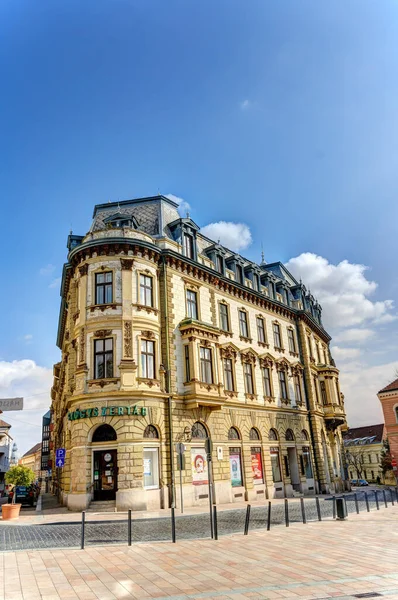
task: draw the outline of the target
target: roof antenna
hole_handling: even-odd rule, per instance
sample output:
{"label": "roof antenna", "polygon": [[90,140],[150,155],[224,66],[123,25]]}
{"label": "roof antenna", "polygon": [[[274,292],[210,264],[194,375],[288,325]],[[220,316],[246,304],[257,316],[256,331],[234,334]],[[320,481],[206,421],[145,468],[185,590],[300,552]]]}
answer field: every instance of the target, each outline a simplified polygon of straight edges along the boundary
{"label": "roof antenna", "polygon": [[190,219],[190,215],[189,211],[186,211],[186,218],[189,219]]}

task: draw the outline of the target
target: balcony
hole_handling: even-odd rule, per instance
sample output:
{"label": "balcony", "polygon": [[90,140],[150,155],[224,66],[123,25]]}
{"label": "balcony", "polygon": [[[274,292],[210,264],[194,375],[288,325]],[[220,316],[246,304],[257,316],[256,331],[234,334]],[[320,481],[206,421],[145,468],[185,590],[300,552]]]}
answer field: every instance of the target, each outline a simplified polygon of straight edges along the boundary
{"label": "balcony", "polygon": [[216,410],[220,410],[226,401],[224,390],[224,386],[221,384],[212,384],[195,380],[192,380],[184,384],[185,388],[184,399],[185,404],[188,409],[198,408],[200,406],[204,406]]}
{"label": "balcony", "polygon": [[338,427],[346,424],[346,417],[344,407],[338,404],[325,404],[323,408],[326,427],[329,431],[334,431]]}

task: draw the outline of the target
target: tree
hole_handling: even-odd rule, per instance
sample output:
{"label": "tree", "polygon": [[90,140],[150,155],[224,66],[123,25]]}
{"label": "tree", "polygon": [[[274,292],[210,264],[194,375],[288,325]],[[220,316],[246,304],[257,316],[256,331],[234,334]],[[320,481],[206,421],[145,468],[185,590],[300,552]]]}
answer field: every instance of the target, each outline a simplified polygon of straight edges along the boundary
{"label": "tree", "polygon": [[[5,479],[6,483],[16,486],[28,486],[33,482],[35,478],[35,474],[33,470],[28,467],[20,465],[16,465],[11,467],[5,475]],[[16,495],[15,492],[12,497],[12,502],[15,503]]]}
{"label": "tree", "polygon": [[392,471],[393,471],[392,460],[389,443],[388,440],[384,440],[383,444],[383,448],[380,455],[381,459],[380,465],[384,476],[385,476],[387,472]]}
{"label": "tree", "polygon": [[360,452],[351,452],[347,450],[346,455],[347,464],[355,469],[357,475],[357,479],[363,479],[362,474],[363,474],[365,458],[364,454]]}

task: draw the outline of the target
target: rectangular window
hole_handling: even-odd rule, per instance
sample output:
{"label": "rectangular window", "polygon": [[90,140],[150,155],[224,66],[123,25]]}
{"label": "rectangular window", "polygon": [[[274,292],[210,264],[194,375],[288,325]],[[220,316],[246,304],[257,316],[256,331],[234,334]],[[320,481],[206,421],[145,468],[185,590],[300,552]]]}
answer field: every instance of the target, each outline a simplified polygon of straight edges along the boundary
{"label": "rectangular window", "polygon": [[246,393],[252,395],[254,394],[253,373],[253,368],[251,364],[249,363],[243,363],[244,376]]}
{"label": "rectangular window", "polygon": [[144,488],[149,489],[155,489],[159,487],[159,448],[143,448],[143,461],[144,483]]}
{"label": "rectangular window", "polygon": [[319,404],[319,395],[318,390],[317,379],[314,375],[313,380],[314,389],[315,393],[316,403]]}
{"label": "rectangular window", "polygon": [[95,273],[95,292],[96,304],[107,304],[112,303],[113,299],[113,284],[112,286],[113,272],[106,272],[102,273]]}
{"label": "rectangular window", "polygon": [[203,382],[212,384],[213,382],[212,354],[211,349],[201,346],[200,349],[200,361],[201,377],[201,381]]}
{"label": "rectangular window", "polygon": [[223,267],[223,259],[220,255],[216,255],[216,268],[218,272],[222,274],[224,270]]}
{"label": "rectangular window", "polygon": [[260,317],[257,317],[257,324],[258,342],[266,344],[266,336],[264,319]]}
{"label": "rectangular window", "polygon": [[247,318],[247,314],[245,311],[241,310],[239,312],[239,320],[240,334],[242,337],[249,338],[248,325]]}
{"label": "rectangular window", "polygon": [[313,354],[312,341],[310,336],[308,336],[308,340],[309,354],[310,358],[313,359]]}
{"label": "rectangular window", "polygon": [[274,343],[275,348],[282,348],[281,335],[280,329],[280,325],[278,323],[274,323],[273,325]]}
{"label": "rectangular window", "polygon": [[230,331],[229,322],[228,306],[226,304],[220,303],[219,307],[220,321],[220,328],[224,331]]}
{"label": "rectangular window", "polygon": [[282,399],[287,399],[288,397],[287,392],[286,375],[285,371],[281,370],[282,371],[279,371],[280,394]]}
{"label": "rectangular window", "polygon": [[141,305],[152,307],[153,305],[153,278],[149,276],[144,275],[140,275],[140,301]]}
{"label": "rectangular window", "polygon": [[277,448],[271,448],[270,451],[271,457],[272,475],[274,483],[277,483],[282,481],[280,465],[279,453],[279,449]]}
{"label": "rectangular window", "polygon": [[301,386],[300,377],[299,375],[295,375],[294,377],[295,391],[296,402],[297,404],[301,404],[302,402],[302,397]]}
{"label": "rectangular window", "polygon": [[272,396],[271,389],[271,381],[270,370],[267,366],[262,369],[263,381],[264,390],[264,394],[267,398]]}
{"label": "rectangular window", "polygon": [[326,390],[326,386],[324,381],[320,381],[321,396],[323,405],[329,404],[328,403],[327,394]]}
{"label": "rectangular window", "polygon": [[191,259],[194,259],[194,251],[193,238],[192,236],[188,234],[184,234],[184,250],[185,256]]}
{"label": "rectangular window", "polygon": [[225,359],[224,360],[224,382],[225,390],[230,391],[234,391],[233,365],[232,360],[227,358]]}
{"label": "rectangular window", "polygon": [[94,379],[113,378],[113,338],[94,340]]}
{"label": "rectangular window", "polygon": [[318,364],[322,363],[321,362],[321,359],[319,345],[320,344],[316,343],[316,347],[317,357]]}
{"label": "rectangular window", "polygon": [[188,382],[191,380],[190,371],[190,363],[189,350],[189,346],[185,344],[184,348],[185,368],[185,374],[186,378],[185,381]]}
{"label": "rectangular window", "polygon": [[235,272],[236,274],[236,280],[238,283],[242,283],[243,279],[242,274],[242,270],[241,266],[237,265],[236,266]]}
{"label": "rectangular window", "polygon": [[149,379],[155,379],[155,360],[154,341],[148,340],[141,340],[141,377]]}
{"label": "rectangular window", "polygon": [[191,290],[187,290],[186,292],[187,314],[188,317],[196,320],[198,319],[197,300],[197,293]]}
{"label": "rectangular window", "polygon": [[287,330],[288,337],[289,351],[293,353],[295,353],[297,352],[295,338],[293,329],[288,328],[290,329]]}

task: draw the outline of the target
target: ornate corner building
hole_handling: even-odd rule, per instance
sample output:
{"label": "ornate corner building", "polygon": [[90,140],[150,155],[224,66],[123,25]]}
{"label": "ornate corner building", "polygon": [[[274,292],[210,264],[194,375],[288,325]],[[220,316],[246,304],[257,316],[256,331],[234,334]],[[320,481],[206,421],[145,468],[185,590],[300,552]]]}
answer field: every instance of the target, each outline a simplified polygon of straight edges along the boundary
{"label": "ornate corner building", "polygon": [[[84,509],[93,501],[114,501],[118,509],[156,509],[180,504],[180,479],[184,503],[189,506],[209,503],[209,477],[216,504],[342,490],[347,482],[341,431],[346,427],[344,400],[339,388],[338,371],[329,352],[330,337],[322,327],[321,308],[302,283],[298,283],[280,262],[256,264],[201,235],[199,227],[189,218],[180,218],[175,203],[161,195],[95,206],[91,228],[85,236],[68,236],[68,260],[63,270],[58,338],[63,360],[55,365],[52,395],[52,450],[66,448],[65,466],[58,469],[52,456],[54,483],[63,502],[72,510]],[[206,437],[212,441],[211,456],[205,450]],[[176,453],[176,443],[183,443],[181,461]]]}

